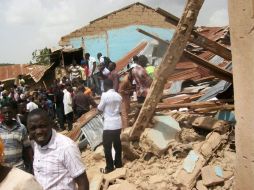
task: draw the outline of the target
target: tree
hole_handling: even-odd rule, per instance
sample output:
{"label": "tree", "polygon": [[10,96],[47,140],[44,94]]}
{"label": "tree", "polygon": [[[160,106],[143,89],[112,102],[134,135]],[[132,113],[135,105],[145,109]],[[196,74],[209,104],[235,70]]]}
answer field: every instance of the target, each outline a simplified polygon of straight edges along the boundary
{"label": "tree", "polygon": [[50,64],[50,60],[51,50],[49,48],[45,47],[46,48],[35,50],[32,54],[32,61],[31,59],[30,64],[35,64],[48,65]]}

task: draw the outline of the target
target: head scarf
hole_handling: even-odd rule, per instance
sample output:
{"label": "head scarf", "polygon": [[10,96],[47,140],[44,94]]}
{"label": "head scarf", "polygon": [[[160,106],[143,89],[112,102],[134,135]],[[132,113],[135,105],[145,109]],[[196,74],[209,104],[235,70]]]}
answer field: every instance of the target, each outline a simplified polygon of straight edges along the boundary
{"label": "head scarf", "polygon": [[0,164],[2,164],[4,159],[4,144],[2,139],[0,137]]}

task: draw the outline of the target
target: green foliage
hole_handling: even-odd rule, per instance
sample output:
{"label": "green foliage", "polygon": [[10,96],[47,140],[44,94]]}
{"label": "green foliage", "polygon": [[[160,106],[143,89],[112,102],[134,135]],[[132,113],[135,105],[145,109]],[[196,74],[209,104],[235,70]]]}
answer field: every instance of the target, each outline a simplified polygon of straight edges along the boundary
{"label": "green foliage", "polygon": [[50,58],[51,50],[46,47],[43,49],[35,50],[32,54],[32,61],[31,59],[30,64],[34,64],[49,65],[50,63]]}

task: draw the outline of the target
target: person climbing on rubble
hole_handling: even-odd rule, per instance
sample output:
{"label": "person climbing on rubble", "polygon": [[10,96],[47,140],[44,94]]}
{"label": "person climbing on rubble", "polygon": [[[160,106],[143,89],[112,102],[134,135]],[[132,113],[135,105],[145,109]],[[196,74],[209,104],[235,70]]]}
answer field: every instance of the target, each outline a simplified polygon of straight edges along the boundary
{"label": "person climbing on rubble", "polygon": [[129,122],[128,115],[130,108],[130,99],[131,95],[135,89],[133,85],[132,84],[131,72],[132,68],[131,68],[126,72],[128,73],[124,76],[119,85],[119,89],[118,91],[122,97],[121,115],[123,124],[123,128],[125,128],[129,126]]}
{"label": "person climbing on rubble", "polygon": [[109,72],[108,78],[113,81],[113,89],[117,92],[118,92],[119,86],[119,78],[120,78],[117,71],[115,70],[116,68],[116,63],[112,62],[109,64],[109,68],[110,74]]}
{"label": "person climbing on rubble", "polygon": [[74,141],[67,137],[63,135],[58,133],[53,129],[54,125],[52,119],[48,116],[47,112],[41,109],[36,109],[29,113],[27,122],[30,136],[33,136],[33,141],[32,141],[34,152],[34,160],[33,165],[35,178],[42,186],[44,190],[52,190],[56,189],[63,190],[89,190],[89,183],[86,172],[85,167],[81,158],[81,154],[77,146]]}
{"label": "person climbing on rubble", "polygon": [[[113,88],[113,81],[107,78],[104,82],[105,93],[102,94],[100,103],[99,104],[97,108],[103,113],[104,120],[103,123],[103,144],[106,162],[106,167],[100,169],[101,174],[102,173],[108,173],[112,172],[115,168],[121,168],[122,166],[122,149],[120,137],[122,125],[121,116],[120,117],[121,107],[122,98]],[[115,150],[115,159],[113,162],[112,154],[111,149],[112,151],[112,144]]]}
{"label": "person climbing on rubble", "polygon": [[108,76],[110,72],[109,67],[109,65],[111,62],[110,58],[106,57],[107,56],[102,56],[102,53],[98,53],[97,56],[99,63],[98,67],[100,74],[99,78],[100,82],[101,92],[104,92],[104,80],[109,77]]}
{"label": "person climbing on rubble", "polygon": [[137,97],[138,103],[142,103],[144,102],[147,95],[152,82],[152,78],[149,76],[147,72],[143,66],[145,66],[144,62],[142,60],[144,59],[138,59],[138,65],[134,67],[132,65],[132,69],[130,73],[130,77],[135,81]]}
{"label": "person climbing on rubble", "polygon": [[43,190],[43,189],[39,183],[35,180],[34,176],[19,169],[15,167],[9,167],[5,165],[4,145],[3,141],[0,137],[0,189],[3,190],[32,190],[30,189],[37,190]]}
{"label": "person climbing on rubble", "polygon": [[88,85],[89,87],[93,89],[93,92],[96,92],[97,95],[101,95],[100,83],[99,78],[100,73],[99,70],[96,60],[93,56],[92,58],[89,53],[86,53],[85,55],[85,59],[88,63],[89,72]]}
{"label": "person climbing on rubble", "polygon": [[81,117],[81,116],[89,111],[90,111],[90,106],[94,107],[95,109],[97,106],[97,105],[94,101],[91,96],[87,95],[84,94],[84,86],[82,85],[80,86],[79,86],[77,90],[77,94],[73,96],[73,108],[76,119],[77,118]]}

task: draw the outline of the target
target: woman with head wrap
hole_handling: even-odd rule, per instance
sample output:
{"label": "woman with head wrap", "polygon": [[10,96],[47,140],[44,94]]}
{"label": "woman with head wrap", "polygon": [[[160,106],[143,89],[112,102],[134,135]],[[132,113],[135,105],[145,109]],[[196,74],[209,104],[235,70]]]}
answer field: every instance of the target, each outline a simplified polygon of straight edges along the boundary
{"label": "woman with head wrap", "polygon": [[1,138],[0,139],[0,189],[7,190],[32,190],[30,189],[37,190],[42,190],[42,188],[40,185],[31,174],[29,174],[17,168],[12,168],[5,166],[4,165],[4,144]]}

